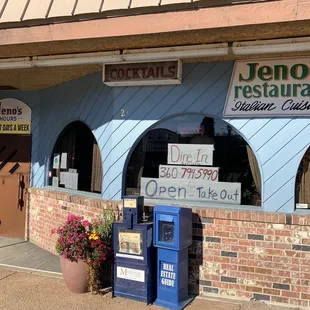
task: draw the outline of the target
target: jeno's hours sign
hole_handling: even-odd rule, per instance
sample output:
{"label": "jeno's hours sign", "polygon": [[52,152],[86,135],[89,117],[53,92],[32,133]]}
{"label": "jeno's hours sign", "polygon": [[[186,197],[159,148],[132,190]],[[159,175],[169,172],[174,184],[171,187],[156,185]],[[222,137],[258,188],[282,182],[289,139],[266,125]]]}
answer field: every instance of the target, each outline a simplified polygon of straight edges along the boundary
{"label": "jeno's hours sign", "polygon": [[31,130],[31,111],[30,107],[21,101],[16,99],[10,98],[0,99],[0,134],[30,134]]}
{"label": "jeno's hours sign", "polygon": [[224,117],[250,117],[287,116],[310,116],[310,58],[281,58],[283,59],[265,60],[236,61],[224,110]]}

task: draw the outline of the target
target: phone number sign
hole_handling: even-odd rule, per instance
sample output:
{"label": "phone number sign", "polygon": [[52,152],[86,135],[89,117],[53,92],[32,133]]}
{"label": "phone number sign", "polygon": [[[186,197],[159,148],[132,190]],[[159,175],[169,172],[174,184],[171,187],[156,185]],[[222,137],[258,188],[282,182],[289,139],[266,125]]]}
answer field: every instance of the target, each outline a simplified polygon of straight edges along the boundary
{"label": "phone number sign", "polygon": [[159,170],[159,178],[162,179],[185,179],[204,180],[209,181],[218,182],[219,171],[219,167],[208,167],[186,166],[182,166],[164,165],[160,165]]}

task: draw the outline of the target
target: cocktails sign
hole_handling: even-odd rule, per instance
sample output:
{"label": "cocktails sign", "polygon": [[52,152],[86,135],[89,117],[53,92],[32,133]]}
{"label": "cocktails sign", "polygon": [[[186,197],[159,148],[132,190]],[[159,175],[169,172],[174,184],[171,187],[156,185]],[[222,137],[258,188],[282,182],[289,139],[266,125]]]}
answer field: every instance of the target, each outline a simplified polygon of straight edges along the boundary
{"label": "cocktails sign", "polygon": [[281,58],[283,59],[265,60],[236,61],[227,97],[225,108],[223,113],[224,117],[245,117],[292,116],[310,116],[310,58]]}

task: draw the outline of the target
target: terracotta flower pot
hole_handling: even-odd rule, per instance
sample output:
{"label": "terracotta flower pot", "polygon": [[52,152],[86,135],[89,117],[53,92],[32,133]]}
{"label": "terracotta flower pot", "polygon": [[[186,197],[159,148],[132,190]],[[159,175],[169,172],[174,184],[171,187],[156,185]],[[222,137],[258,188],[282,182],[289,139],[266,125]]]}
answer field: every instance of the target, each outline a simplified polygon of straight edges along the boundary
{"label": "terracotta flower pot", "polygon": [[79,294],[87,292],[88,276],[86,263],[82,262],[84,261],[73,262],[61,256],[60,259],[61,268],[64,281],[68,289],[73,293]]}

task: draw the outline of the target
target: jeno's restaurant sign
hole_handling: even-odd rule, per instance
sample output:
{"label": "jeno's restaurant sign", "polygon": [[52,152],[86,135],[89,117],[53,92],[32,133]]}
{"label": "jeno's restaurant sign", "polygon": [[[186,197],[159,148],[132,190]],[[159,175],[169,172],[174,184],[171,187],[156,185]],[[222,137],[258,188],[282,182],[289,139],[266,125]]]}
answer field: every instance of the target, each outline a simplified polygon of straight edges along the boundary
{"label": "jeno's restaurant sign", "polygon": [[248,61],[236,61],[224,110],[224,117],[245,117],[292,116],[310,116],[310,58],[281,58],[283,59]]}
{"label": "jeno's restaurant sign", "polygon": [[30,107],[21,101],[17,99],[9,98],[4,99],[0,99],[0,134],[30,134],[31,130],[31,111]]}

